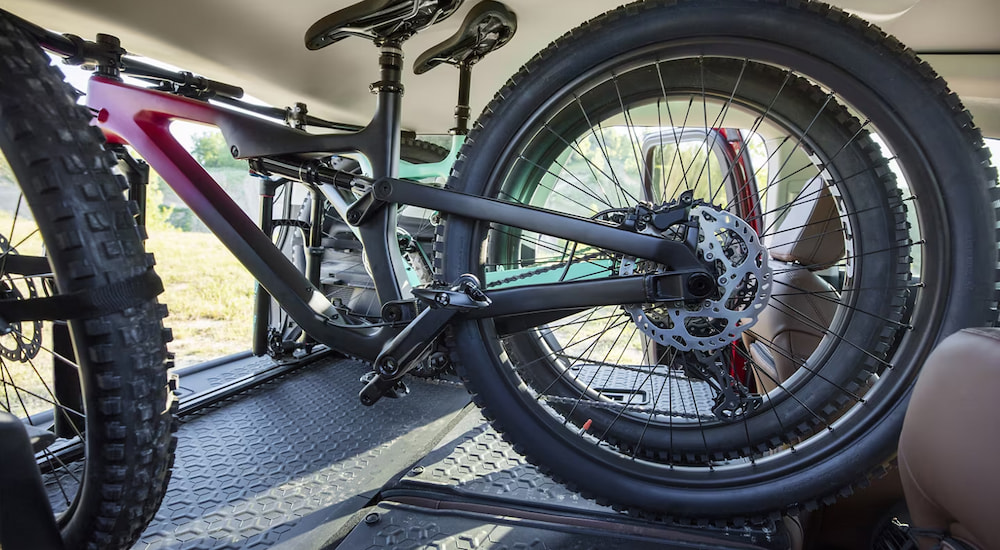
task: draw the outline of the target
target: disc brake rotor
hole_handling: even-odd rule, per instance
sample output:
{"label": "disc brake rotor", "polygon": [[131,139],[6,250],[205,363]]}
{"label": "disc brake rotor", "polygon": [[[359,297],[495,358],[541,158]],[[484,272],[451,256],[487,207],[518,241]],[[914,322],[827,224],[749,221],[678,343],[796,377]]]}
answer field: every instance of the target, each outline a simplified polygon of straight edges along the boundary
{"label": "disc brake rotor", "polygon": [[[690,221],[697,223],[699,236],[696,248],[699,258],[713,267],[718,288],[717,294],[694,305],[683,302],[648,303],[623,306],[641,331],[656,342],[682,351],[697,350],[709,351],[721,348],[739,339],[742,333],[756,322],[757,317],[767,304],[771,288],[771,274],[768,264],[768,255],[755,230],[744,220],[725,211],[706,205],[695,205],[690,208]],[[619,271],[622,276],[663,271],[663,266],[631,257],[624,257]]]}
{"label": "disc brake rotor", "polygon": [[[5,334],[0,335],[0,357],[14,362],[26,362],[36,357],[41,348],[42,332],[42,321],[28,321],[26,322],[12,322]],[[13,276],[9,274],[0,272],[0,299],[9,300],[16,300],[37,298],[39,294],[35,282],[32,278]],[[0,257],[18,254],[6,238],[0,235]]]}

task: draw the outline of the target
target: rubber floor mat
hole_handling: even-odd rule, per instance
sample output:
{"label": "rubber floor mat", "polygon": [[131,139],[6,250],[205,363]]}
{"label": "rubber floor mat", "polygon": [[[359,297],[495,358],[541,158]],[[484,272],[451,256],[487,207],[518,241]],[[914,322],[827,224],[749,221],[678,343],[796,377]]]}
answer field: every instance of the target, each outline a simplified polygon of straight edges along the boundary
{"label": "rubber floor mat", "polygon": [[319,539],[369,504],[383,484],[426,454],[449,428],[451,419],[470,401],[466,392],[459,386],[410,381],[411,395],[401,399],[383,399],[374,407],[362,407],[356,394],[363,387],[359,379],[370,367],[353,360],[327,358],[204,409],[182,420],[174,473],[161,509],[134,549],[220,549],[267,548],[279,543],[297,541],[296,547],[319,548],[326,542]]}

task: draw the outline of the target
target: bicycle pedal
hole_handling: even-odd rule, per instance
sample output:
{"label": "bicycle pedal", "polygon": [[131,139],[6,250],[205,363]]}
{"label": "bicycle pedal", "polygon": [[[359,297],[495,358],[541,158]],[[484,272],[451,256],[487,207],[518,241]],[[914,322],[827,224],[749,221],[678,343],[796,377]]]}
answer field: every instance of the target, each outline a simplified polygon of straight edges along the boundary
{"label": "bicycle pedal", "polygon": [[384,378],[376,372],[369,372],[360,378],[360,381],[366,384],[359,394],[361,403],[366,406],[373,406],[380,398],[385,397],[396,399],[403,397],[411,392],[408,387],[402,380],[388,380]]}
{"label": "bicycle pedal", "polygon": [[453,309],[460,311],[468,311],[488,307],[492,302],[488,296],[482,291],[481,284],[476,276],[469,274],[461,275],[450,287],[439,283],[428,287],[412,289],[413,295],[419,300],[432,308]]}

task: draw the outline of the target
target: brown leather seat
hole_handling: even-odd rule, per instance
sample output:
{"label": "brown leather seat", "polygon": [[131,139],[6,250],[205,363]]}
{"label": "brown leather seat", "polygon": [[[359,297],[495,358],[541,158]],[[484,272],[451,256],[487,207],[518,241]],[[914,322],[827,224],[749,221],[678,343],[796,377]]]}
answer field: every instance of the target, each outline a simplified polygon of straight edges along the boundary
{"label": "brown leather seat", "polygon": [[[1000,396],[1000,328],[965,329],[945,339],[928,359],[917,382],[907,411],[899,444],[899,466],[913,529],[938,531],[980,550],[1000,550],[1000,424],[992,407]],[[933,548],[937,543],[936,536],[920,536],[921,549]],[[945,541],[941,547],[959,549],[959,545]]]}
{"label": "brown leather seat", "polygon": [[834,198],[820,179],[816,177],[805,185],[769,242],[773,287],[768,307],[760,314],[756,323],[744,336],[744,342],[754,361],[753,376],[757,391],[763,393],[772,390],[793,374],[818,346],[833,319],[840,298],[836,289],[815,273],[831,266],[844,256],[845,248],[841,222]]}

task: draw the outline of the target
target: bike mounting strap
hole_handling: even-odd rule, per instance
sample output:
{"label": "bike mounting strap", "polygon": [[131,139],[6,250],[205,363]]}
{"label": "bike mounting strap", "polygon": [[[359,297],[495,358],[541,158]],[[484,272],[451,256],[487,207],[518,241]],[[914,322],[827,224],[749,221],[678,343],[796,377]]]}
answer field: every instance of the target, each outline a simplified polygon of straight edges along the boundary
{"label": "bike mounting strap", "polygon": [[164,288],[161,280],[151,268],[144,273],[103,286],[55,296],[25,299],[12,299],[0,300],[0,322],[10,323],[22,321],[65,320],[92,318],[136,307],[162,293]]}

